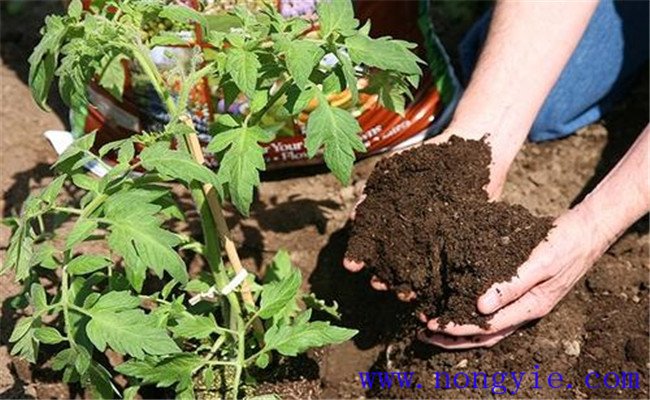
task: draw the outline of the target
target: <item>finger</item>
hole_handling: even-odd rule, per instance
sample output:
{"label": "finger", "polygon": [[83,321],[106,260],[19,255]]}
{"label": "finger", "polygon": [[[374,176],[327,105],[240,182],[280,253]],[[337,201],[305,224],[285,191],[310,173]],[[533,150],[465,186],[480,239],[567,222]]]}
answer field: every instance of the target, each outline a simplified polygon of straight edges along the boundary
{"label": "finger", "polygon": [[404,302],[409,302],[415,299],[417,297],[416,296],[415,292],[411,291],[405,291],[399,292],[398,290],[397,295],[398,299]]}
{"label": "finger", "polygon": [[534,251],[529,260],[520,266],[517,271],[517,275],[508,282],[495,283],[486,293],[479,298],[477,306],[479,311],[484,314],[490,314],[511,303],[519,298],[541,282],[549,278],[548,271],[544,268],[540,268],[539,262],[536,262],[537,258]]}
{"label": "finger", "polygon": [[351,213],[350,214],[350,219],[353,220],[356,218],[356,211],[358,206],[364,201],[367,196],[366,194],[361,194],[354,207]]}
{"label": "finger", "polygon": [[439,333],[443,333],[454,336],[468,336],[473,335],[488,334],[488,330],[482,328],[477,325],[473,324],[466,324],[460,325],[452,322],[448,322],[443,328],[439,323],[437,319],[432,319],[427,324],[427,328],[432,331]]}
{"label": "finger", "polygon": [[514,333],[519,326],[515,326],[489,335],[467,336],[457,337],[439,333],[429,333],[425,331],[419,333],[418,338],[422,341],[449,350],[459,350],[480,347],[489,347],[493,346],[506,337]]}
{"label": "finger", "polygon": [[421,313],[418,313],[417,317],[421,322],[426,323],[428,322],[428,318],[427,317],[424,313],[420,312]]}
{"label": "finger", "polygon": [[355,261],[350,259],[344,258],[343,263],[344,267],[351,272],[357,272],[364,268],[365,264],[363,262]]}
{"label": "finger", "polygon": [[377,277],[373,275],[371,278],[370,283],[372,287],[376,290],[380,291],[384,291],[388,290],[388,286],[378,278]]}
{"label": "finger", "polygon": [[551,309],[546,304],[546,300],[534,290],[528,292],[518,300],[498,311],[488,322],[490,326],[487,330],[474,325],[457,325],[450,323],[442,329],[434,321],[429,321],[427,326],[431,330],[454,336],[473,336],[478,335],[487,336],[512,327],[517,326],[529,321],[540,318],[548,313]]}

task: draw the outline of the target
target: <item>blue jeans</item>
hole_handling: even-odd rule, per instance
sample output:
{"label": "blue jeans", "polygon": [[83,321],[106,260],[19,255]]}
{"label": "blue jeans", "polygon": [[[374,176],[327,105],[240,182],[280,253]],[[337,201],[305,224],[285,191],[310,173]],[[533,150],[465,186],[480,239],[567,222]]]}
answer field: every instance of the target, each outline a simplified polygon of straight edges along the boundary
{"label": "blue jeans", "polygon": [[[629,87],[637,73],[648,61],[649,34],[648,29],[648,2],[601,0],[583,36],[541,109],[529,134],[530,141],[541,141],[561,138],[571,134],[580,128],[596,121],[619,100]],[[459,46],[459,53],[463,79],[467,82],[473,69],[486,36],[491,17],[490,10],[472,26]]]}

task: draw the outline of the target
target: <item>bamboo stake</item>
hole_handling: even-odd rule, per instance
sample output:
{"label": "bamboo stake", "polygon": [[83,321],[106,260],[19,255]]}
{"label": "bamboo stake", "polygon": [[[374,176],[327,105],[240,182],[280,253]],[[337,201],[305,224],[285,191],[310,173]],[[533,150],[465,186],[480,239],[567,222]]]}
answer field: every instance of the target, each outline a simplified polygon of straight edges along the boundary
{"label": "bamboo stake", "polygon": [[[225,220],[223,211],[215,189],[211,184],[205,183],[202,188],[215,222],[215,225],[228,259],[232,265],[235,273],[239,273],[244,268],[237,252],[235,244],[231,237],[229,229]],[[187,135],[188,147],[193,158],[200,164],[204,164],[205,160],[201,146],[195,133]],[[254,307],[255,303],[248,283],[245,279],[241,285],[241,292],[243,300],[250,305]],[[180,119],[194,130],[194,124],[188,116],[181,116]]]}

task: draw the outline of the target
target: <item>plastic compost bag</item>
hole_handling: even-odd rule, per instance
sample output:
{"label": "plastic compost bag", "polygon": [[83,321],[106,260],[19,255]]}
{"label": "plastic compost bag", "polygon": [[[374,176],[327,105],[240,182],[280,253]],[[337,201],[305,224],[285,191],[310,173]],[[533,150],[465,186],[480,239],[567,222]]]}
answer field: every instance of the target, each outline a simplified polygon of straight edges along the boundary
{"label": "plastic compost bag", "polygon": [[[348,90],[330,95],[327,99],[331,104],[348,110],[356,117],[362,129],[359,134],[367,150],[365,156],[411,146],[439,133],[448,121],[460,94],[461,88],[452,68],[447,55],[436,35],[430,16],[429,0],[412,1],[406,0],[365,0],[355,2],[356,17],[363,23],[369,18],[372,22],[371,36],[389,36],[418,43],[417,54],[427,63],[419,87],[413,93],[413,100],[406,104],[404,117],[379,105],[376,95],[360,93],[358,102],[354,103]],[[170,118],[152,86],[139,79],[137,68],[125,61],[124,66],[127,70],[123,97],[120,101],[98,85],[92,83],[88,89],[90,102],[86,115],[71,117],[75,137],[97,130],[97,146],[141,132],[159,130]],[[268,169],[273,169],[323,163],[319,154],[310,160],[307,155],[304,130],[310,108],[293,119],[282,106],[271,108],[262,121],[264,128],[275,131],[276,139],[266,145],[265,157]],[[211,140],[210,126],[218,114],[246,114],[249,108],[247,100],[242,94],[228,105],[221,91],[210,85],[209,79],[204,79],[192,91],[188,110],[199,134],[199,139],[204,146]],[[254,10],[265,0],[206,0],[200,7],[210,22],[209,29],[221,30],[230,29],[223,22],[227,11],[237,4],[244,5]],[[191,59],[194,48],[159,46],[151,50],[152,59],[161,71]],[[316,30],[315,12],[316,0],[276,1],[279,11],[286,16],[300,16],[309,20]],[[205,45],[190,27],[180,33],[205,50]],[[372,84],[372,73],[359,80],[359,86]],[[185,0],[185,5],[198,8],[198,0]],[[154,29],[167,29],[166,25],[161,21]],[[321,63],[333,62],[326,54]],[[215,167],[217,162],[208,155],[208,161]]]}

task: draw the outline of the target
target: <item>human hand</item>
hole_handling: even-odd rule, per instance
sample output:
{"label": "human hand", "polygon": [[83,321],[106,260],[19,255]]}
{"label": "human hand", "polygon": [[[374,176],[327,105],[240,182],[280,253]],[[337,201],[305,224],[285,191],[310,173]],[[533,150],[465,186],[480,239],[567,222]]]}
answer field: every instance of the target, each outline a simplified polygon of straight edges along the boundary
{"label": "human hand", "polygon": [[485,294],[478,299],[478,310],[483,314],[496,314],[488,321],[490,329],[483,329],[475,325],[456,325],[450,322],[442,329],[436,319],[429,320],[423,315],[419,318],[427,323],[427,329],[420,334],[420,340],[448,349],[464,349],[476,347],[490,347],[514,332],[525,323],[542,317],[548,314],[605,251],[610,243],[592,226],[595,217],[593,213],[578,207],[567,212],[555,221],[555,226],[549,233],[548,238],[536,247],[527,261],[518,268],[517,275],[511,281],[494,284]]}

